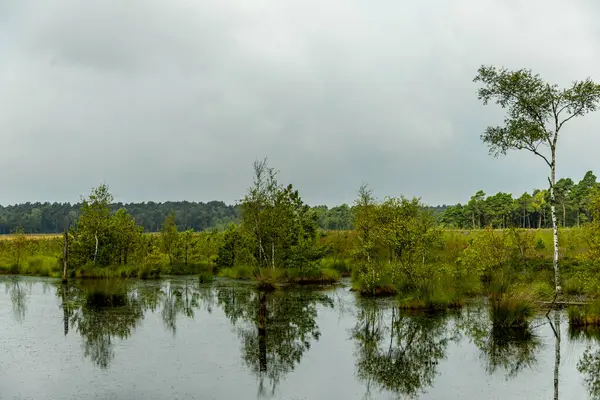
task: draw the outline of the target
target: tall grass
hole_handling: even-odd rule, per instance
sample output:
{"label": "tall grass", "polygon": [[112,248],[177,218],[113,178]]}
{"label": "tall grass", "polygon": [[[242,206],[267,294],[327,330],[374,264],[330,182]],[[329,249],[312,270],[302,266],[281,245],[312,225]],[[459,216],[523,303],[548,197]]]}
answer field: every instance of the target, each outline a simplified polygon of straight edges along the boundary
{"label": "tall grass", "polygon": [[584,306],[570,306],[568,309],[568,313],[569,323],[571,327],[600,327],[600,301],[595,301],[595,302],[588,304]]}
{"label": "tall grass", "polygon": [[513,288],[503,293],[493,293],[490,297],[490,317],[494,326],[500,328],[523,328],[528,326],[530,320],[534,315],[538,309],[535,295],[529,291],[526,287]]}

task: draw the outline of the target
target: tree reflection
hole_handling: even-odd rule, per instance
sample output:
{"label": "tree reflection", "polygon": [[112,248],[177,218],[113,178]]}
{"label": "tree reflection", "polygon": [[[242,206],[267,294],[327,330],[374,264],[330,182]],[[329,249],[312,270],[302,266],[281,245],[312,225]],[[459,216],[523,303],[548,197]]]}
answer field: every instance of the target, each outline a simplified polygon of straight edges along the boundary
{"label": "tree reflection", "polygon": [[269,394],[265,384],[266,379],[270,387],[270,394],[274,394],[278,384],[284,376],[293,370],[300,361],[304,353],[310,349],[312,341],[317,341],[321,335],[316,321],[318,305],[333,307],[333,302],[330,297],[321,293],[309,291],[296,291],[268,293],[259,292],[246,288],[217,288],[218,303],[232,323],[242,343],[242,357],[246,365],[257,376],[259,383],[258,392],[259,396],[265,396]]}
{"label": "tree reflection", "polygon": [[138,294],[134,292],[131,283],[123,281],[109,281],[103,280],[78,282],[69,292],[71,296],[71,304],[75,305],[70,312],[70,325],[83,338],[83,345],[84,355],[101,368],[107,368],[114,357],[114,342],[116,338],[127,339],[143,318],[144,314],[143,304],[140,300]]}
{"label": "tree reflection", "polygon": [[600,399],[600,330],[596,327],[592,326],[585,328],[571,328],[569,332],[572,339],[579,340],[585,340],[589,342],[582,356],[577,365],[578,370],[582,375],[591,399]]}
{"label": "tree reflection", "polygon": [[58,284],[57,295],[60,299],[64,322],[63,327],[65,336],[73,330],[82,337],[84,355],[100,368],[108,368],[115,356],[114,347],[116,339],[124,340],[130,337],[143,319],[146,312],[159,311],[166,329],[175,334],[177,329],[178,316],[182,315],[193,319],[197,310],[205,303],[207,311],[211,312],[214,301],[214,294],[210,287],[199,285],[198,280],[182,279],[165,283],[122,280],[99,280],[75,281],[68,284]]}
{"label": "tree reflection", "polygon": [[13,317],[18,323],[22,323],[24,321],[27,310],[27,305],[28,297],[31,293],[32,286],[31,283],[26,282],[17,277],[12,277],[4,281],[5,287],[5,293],[9,295],[11,300]]}
{"label": "tree reflection", "polygon": [[473,309],[466,310],[458,324],[462,331],[470,338],[480,351],[488,374],[493,374],[500,370],[505,370],[507,378],[512,378],[525,368],[532,368],[537,362],[537,354],[541,348],[542,342],[540,338],[532,332],[531,328],[502,328],[495,326],[490,320],[488,314],[481,309]]}
{"label": "tree reflection", "polygon": [[432,385],[436,375],[438,361],[444,358],[448,343],[454,339],[453,330],[448,328],[448,318],[446,314],[437,316],[415,313],[409,314],[396,308],[383,308],[375,301],[368,300],[360,302],[356,325],[352,331],[352,336],[357,343],[356,364],[358,377],[367,383],[367,398],[370,394],[371,386],[394,393],[398,397],[416,397]]}
{"label": "tree reflection", "polygon": [[194,318],[196,310],[205,305],[206,312],[211,313],[214,306],[214,293],[210,286],[202,285],[196,280],[187,280],[183,281],[173,281],[164,286],[160,292],[160,296],[162,305],[161,314],[165,327],[176,335],[177,317],[181,314],[188,318]]}

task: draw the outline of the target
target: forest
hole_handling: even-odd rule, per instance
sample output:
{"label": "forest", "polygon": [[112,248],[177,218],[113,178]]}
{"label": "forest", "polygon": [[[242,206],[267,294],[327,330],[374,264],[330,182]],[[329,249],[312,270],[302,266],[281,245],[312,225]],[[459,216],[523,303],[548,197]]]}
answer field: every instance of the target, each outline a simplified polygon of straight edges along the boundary
{"label": "forest", "polygon": [[[180,201],[176,202],[154,202],[150,201],[141,203],[124,203],[116,202],[109,205],[111,212],[115,212],[121,208],[126,210],[146,232],[158,232],[164,220],[170,213],[174,213],[178,229],[183,230],[191,229],[195,231],[218,230],[225,230],[230,223],[239,223],[240,205],[228,205],[221,201],[199,202]],[[38,202],[4,206],[0,205],[0,235],[15,232],[18,227],[31,234],[61,233],[69,226],[74,225],[79,218],[82,204]],[[329,208],[324,205],[313,207],[318,216],[318,221],[320,228],[328,230],[347,230],[352,228],[351,207],[345,204]]]}
{"label": "forest", "polygon": [[[509,193],[500,192],[494,195],[487,196],[483,191],[477,191],[466,204],[432,206],[423,204],[424,209],[429,210],[442,227],[456,229],[478,229],[490,226],[497,228],[551,228],[550,209],[550,194],[548,189],[535,189],[530,193],[523,193],[518,199]],[[240,223],[240,204],[228,205],[221,201],[199,202],[182,201],[178,202],[110,203],[111,213],[124,208],[146,232],[159,232],[164,220],[170,213],[174,214],[177,228],[182,231],[190,229],[197,232],[213,230],[224,231],[232,223]],[[76,224],[80,214],[82,203],[46,203],[26,203],[8,206],[0,206],[0,235],[13,233],[20,227],[27,233],[38,234],[63,232],[66,227]],[[591,220],[591,215],[587,200],[592,189],[598,186],[597,177],[589,170],[577,184],[572,178],[564,178],[557,181],[556,190],[559,222],[561,227],[574,227]],[[353,229],[355,206],[346,204],[331,207],[320,205],[310,207],[315,213],[319,229],[330,231]]]}

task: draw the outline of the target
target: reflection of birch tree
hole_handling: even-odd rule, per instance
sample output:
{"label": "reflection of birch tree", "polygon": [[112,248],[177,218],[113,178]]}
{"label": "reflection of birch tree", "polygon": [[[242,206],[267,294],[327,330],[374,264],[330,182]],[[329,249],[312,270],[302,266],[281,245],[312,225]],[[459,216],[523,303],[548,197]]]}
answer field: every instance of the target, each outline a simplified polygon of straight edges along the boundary
{"label": "reflection of birch tree", "polygon": [[409,315],[396,308],[388,309],[381,309],[376,302],[366,301],[360,304],[356,325],[351,332],[357,346],[356,360],[357,376],[366,383],[368,396],[373,385],[380,389],[390,391],[397,396],[416,397],[432,385],[437,374],[437,364],[444,356],[449,342],[454,339],[453,331],[449,328],[447,315],[429,316],[423,314]]}
{"label": "reflection of birch tree", "polygon": [[16,321],[20,323],[24,321],[27,310],[27,305],[28,297],[31,293],[31,289],[32,287],[30,283],[25,282],[19,278],[15,277],[4,281],[5,287],[5,293],[9,294],[11,300],[13,317]]}
{"label": "reflection of birch tree", "polygon": [[[218,303],[234,326],[242,343],[242,358],[250,370],[257,376],[259,396],[273,395],[279,382],[298,365],[304,353],[309,350],[313,341],[317,341],[321,334],[316,322],[318,305],[333,307],[333,301],[328,296],[321,293],[309,291],[299,291],[264,293],[247,289],[233,288],[222,288],[217,290]],[[266,390],[265,381],[269,383],[270,393]]]}
{"label": "reflection of birch tree", "polygon": [[532,368],[537,362],[537,356],[542,344],[540,339],[529,327],[519,328],[500,328],[492,323],[487,312],[482,308],[475,308],[464,311],[458,323],[459,328],[479,349],[488,374],[493,374],[500,370],[504,370],[508,379],[517,376],[524,368]]}

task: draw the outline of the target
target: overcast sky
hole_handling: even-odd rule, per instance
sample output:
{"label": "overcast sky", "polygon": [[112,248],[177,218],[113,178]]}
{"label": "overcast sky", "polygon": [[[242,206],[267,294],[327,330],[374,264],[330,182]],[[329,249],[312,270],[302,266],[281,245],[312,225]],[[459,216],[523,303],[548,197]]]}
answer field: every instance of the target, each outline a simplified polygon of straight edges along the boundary
{"label": "overcast sky", "polygon": [[[251,181],[252,161],[266,156],[279,173],[281,182],[294,184],[308,204],[334,204],[352,201],[361,182],[369,183],[377,196],[419,196],[428,204],[464,202],[479,188],[489,193],[504,191],[520,195],[523,191],[547,185],[545,163],[527,152],[494,160],[478,137],[486,126],[502,122],[503,113],[495,106],[483,107],[476,97],[477,86],[472,81],[480,64],[532,69],[551,82],[564,85],[589,76],[600,81],[600,7],[595,0],[432,0],[418,1],[378,0],[0,0],[0,205],[28,201],[75,201],[101,182],[107,182],[118,201],[221,200],[231,203],[241,198]],[[600,174],[600,112],[566,124],[558,153],[558,175],[579,179],[590,169]]]}

